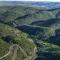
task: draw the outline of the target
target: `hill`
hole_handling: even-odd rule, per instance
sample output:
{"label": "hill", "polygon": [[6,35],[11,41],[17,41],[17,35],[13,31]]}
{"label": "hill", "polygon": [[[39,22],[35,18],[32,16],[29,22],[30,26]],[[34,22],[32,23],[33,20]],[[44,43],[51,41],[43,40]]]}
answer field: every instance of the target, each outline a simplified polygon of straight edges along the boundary
{"label": "hill", "polygon": [[[21,60],[28,59],[29,60],[29,57],[31,57],[30,59],[31,60],[31,59],[34,59],[32,58],[34,56],[34,54],[32,54],[33,51],[35,54],[34,50],[36,46],[35,46],[35,44],[31,41],[32,39],[31,39],[27,37],[27,34],[24,33],[20,31],[17,29],[4,24],[3,23],[0,23],[0,57],[4,56],[6,54],[10,51],[10,54],[4,58],[1,58],[5,60],[10,60],[10,59],[12,60],[13,58],[12,56],[14,56],[14,55],[11,55],[12,52],[14,54],[13,51],[15,51],[17,49],[18,52],[16,52],[16,55],[17,57],[15,59],[21,59]],[[17,54],[17,53],[19,53]],[[9,56],[9,58],[8,57]],[[9,58],[11,58],[9,59]],[[10,47],[11,46],[11,47]],[[10,48],[9,47],[10,47]],[[18,49],[17,48],[18,48]]]}
{"label": "hill", "polygon": [[[36,60],[60,60],[60,40],[59,42],[60,38],[60,8],[56,8],[48,9],[44,7],[45,8],[39,7],[35,7],[25,6],[27,5],[23,6],[21,5],[19,6],[1,6],[0,9],[0,38],[1,42],[0,40],[1,45],[0,46],[2,47],[3,45],[3,51],[2,48],[1,49],[1,56],[6,57],[5,59],[4,57],[5,60],[13,58],[11,59],[16,60],[14,59],[20,60],[18,59],[25,60],[23,59],[28,60],[34,60],[35,55],[34,57],[35,53],[37,56]],[[36,53],[35,49],[36,50],[37,47],[37,53]],[[8,56],[8,57],[5,56],[9,55]],[[12,54],[11,52],[12,50]],[[5,54],[7,55],[4,55]]]}

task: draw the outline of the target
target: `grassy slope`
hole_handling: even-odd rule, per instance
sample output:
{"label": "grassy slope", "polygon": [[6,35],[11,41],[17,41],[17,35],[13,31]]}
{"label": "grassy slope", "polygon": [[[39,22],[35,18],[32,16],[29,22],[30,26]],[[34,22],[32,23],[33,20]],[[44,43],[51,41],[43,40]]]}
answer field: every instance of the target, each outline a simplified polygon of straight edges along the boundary
{"label": "grassy slope", "polygon": [[[22,6],[19,7],[19,6],[18,7],[9,7],[9,10],[8,7],[5,7],[5,8],[4,7],[2,8],[0,7],[0,9],[3,9],[3,10],[0,10],[0,15],[3,16],[2,20],[3,20],[3,22],[6,22],[7,23],[9,22],[10,23],[12,21],[16,22],[17,24],[23,24],[25,23],[28,24],[32,22],[39,20],[40,21],[40,20],[46,20],[46,19],[48,20],[48,19],[51,19],[51,18],[56,18],[56,13],[58,13],[59,12],[59,9],[58,10],[54,10],[54,11],[43,11],[41,12],[41,11],[39,11],[40,9],[36,9],[36,8],[22,7]],[[25,49],[25,51],[27,51],[28,54],[29,55],[29,51],[32,51],[34,47],[34,44],[33,44],[28,41],[28,38],[24,36],[26,36],[26,34],[14,28],[10,27],[10,26],[0,23],[0,25],[1,27],[0,27],[0,30],[2,33],[1,33],[1,37],[5,37],[5,36],[13,36],[14,37],[14,41],[13,42],[20,45],[23,48]],[[54,45],[54,44],[50,44],[50,43],[48,43],[45,41],[45,42],[43,42],[42,46],[44,45],[45,46],[45,48],[48,48],[48,50],[51,50],[52,51],[52,50],[56,50],[57,49],[57,51],[59,50],[60,51],[60,48],[59,48],[60,46]],[[52,24],[50,27],[48,27],[48,29],[43,33],[46,34],[47,36],[49,36],[49,37],[52,36],[52,33],[55,33],[56,28],[55,28],[55,25]],[[23,17],[23,18],[20,17],[24,16],[28,14],[28,16],[25,18]],[[56,27],[58,27],[59,30],[59,27],[57,26]],[[43,46],[42,48],[44,48]],[[47,40],[49,40],[47,39]],[[39,11],[39,12],[38,11]],[[3,13],[2,13],[3,12]],[[37,13],[36,12],[37,12]],[[4,29],[3,29],[4,28]],[[54,29],[53,29],[54,28]],[[22,33],[22,34],[21,34]],[[40,47],[39,47],[40,48]],[[50,52],[50,51],[49,52]]]}
{"label": "grassy slope", "polygon": [[[1,12],[0,11],[1,15],[2,16],[3,16],[2,20],[5,22],[9,22],[14,21],[18,24],[25,24],[23,23],[27,24],[31,23],[31,22],[39,20],[43,20],[51,18],[52,18],[56,17],[49,11],[39,11],[43,8],[38,9],[38,8],[29,7],[19,6],[15,6],[13,7],[3,7],[1,8],[0,6]],[[26,15],[28,15],[28,16],[24,18],[25,14]],[[5,11],[3,11],[4,8]],[[22,16],[23,18],[21,18]],[[2,12],[4,13],[1,13]],[[16,19],[16,20],[15,21],[15,19]]]}
{"label": "grassy slope", "polygon": [[[0,47],[1,45],[0,50],[0,56],[3,55],[4,55],[4,50],[5,52],[8,51],[9,48],[8,48],[10,45],[12,43],[17,44],[23,48],[27,53],[29,55],[31,55],[33,50],[34,50],[35,44],[29,40],[29,39],[26,34],[16,29],[2,23],[0,23]],[[10,43],[8,42],[7,44],[7,41],[2,38],[2,37],[6,38],[6,36],[9,36],[13,38],[11,43]],[[2,39],[4,40],[1,40]],[[30,54],[30,52],[31,52],[31,53]]]}

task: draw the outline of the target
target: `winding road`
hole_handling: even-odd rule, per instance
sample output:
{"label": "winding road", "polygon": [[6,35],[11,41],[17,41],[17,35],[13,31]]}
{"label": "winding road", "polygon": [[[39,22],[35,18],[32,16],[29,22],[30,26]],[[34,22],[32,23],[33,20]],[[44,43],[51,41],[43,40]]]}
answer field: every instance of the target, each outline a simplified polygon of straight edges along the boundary
{"label": "winding road", "polygon": [[17,51],[19,48],[21,52],[27,57],[28,56],[26,52],[18,45],[16,44],[14,44],[10,46],[8,53],[7,52],[4,56],[0,57],[0,60],[1,60],[6,57],[10,55],[13,49],[13,47],[17,47],[14,49],[14,52],[11,60],[16,60],[17,55]]}

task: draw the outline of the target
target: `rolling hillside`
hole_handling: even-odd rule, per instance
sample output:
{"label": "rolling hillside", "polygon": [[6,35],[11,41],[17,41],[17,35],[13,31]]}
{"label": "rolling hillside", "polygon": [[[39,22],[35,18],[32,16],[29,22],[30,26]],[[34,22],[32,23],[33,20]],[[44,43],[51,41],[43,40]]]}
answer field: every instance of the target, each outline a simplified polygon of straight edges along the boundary
{"label": "rolling hillside", "polygon": [[19,59],[24,60],[60,60],[60,8],[54,8],[48,9],[44,7],[35,7],[29,6],[29,3],[27,7],[27,5],[23,6],[25,5],[15,6],[0,6],[0,59],[5,60],[21,60]]}
{"label": "rolling hillside", "polygon": [[[18,47],[18,51],[19,51],[19,53],[21,53],[21,60],[22,60],[26,58],[26,59],[29,59],[28,57],[31,57],[31,59],[30,60],[33,59],[32,57],[33,55],[32,52],[34,52],[35,53],[34,50],[36,46],[35,45],[31,40],[33,39],[30,39],[27,37],[27,34],[26,34],[16,29],[17,29],[4,24],[3,23],[0,23],[0,57],[4,55],[9,51],[9,48],[10,46],[14,46],[10,48],[10,49],[12,49],[12,51],[10,51],[10,53],[15,50],[14,49],[16,49]],[[13,55],[11,56],[11,54],[10,54],[7,56],[8,57],[8,56],[11,56],[11,58],[10,58],[12,60],[12,57]],[[20,57],[17,56],[16,58],[18,59],[19,58],[20,59]],[[6,57],[1,59],[5,59]],[[9,58],[5,60],[8,60]],[[20,50],[19,49],[20,48]],[[20,56],[20,54],[19,55]],[[17,54],[17,53],[16,54]],[[26,56],[25,56],[26,55]],[[25,57],[24,56],[25,56]],[[18,57],[18,58],[17,58]]]}

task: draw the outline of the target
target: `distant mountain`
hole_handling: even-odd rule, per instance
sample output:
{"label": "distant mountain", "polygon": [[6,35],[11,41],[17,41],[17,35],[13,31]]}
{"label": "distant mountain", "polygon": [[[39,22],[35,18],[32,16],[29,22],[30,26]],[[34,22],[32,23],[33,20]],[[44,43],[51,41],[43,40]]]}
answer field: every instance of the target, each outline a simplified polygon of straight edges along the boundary
{"label": "distant mountain", "polygon": [[60,8],[60,2],[38,2],[26,1],[0,1],[0,6],[16,6],[19,5],[17,6],[22,5],[24,6],[25,5],[32,7],[42,7],[50,9],[56,8]]}
{"label": "distant mountain", "polygon": [[32,2],[32,5],[38,6],[45,7],[49,9],[54,8],[60,8],[60,2]]}

